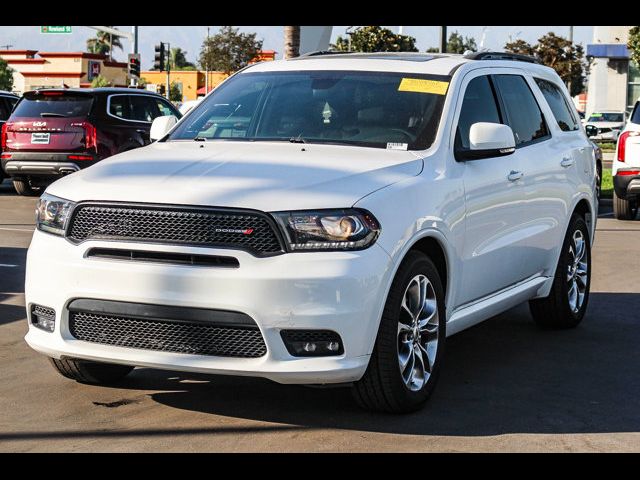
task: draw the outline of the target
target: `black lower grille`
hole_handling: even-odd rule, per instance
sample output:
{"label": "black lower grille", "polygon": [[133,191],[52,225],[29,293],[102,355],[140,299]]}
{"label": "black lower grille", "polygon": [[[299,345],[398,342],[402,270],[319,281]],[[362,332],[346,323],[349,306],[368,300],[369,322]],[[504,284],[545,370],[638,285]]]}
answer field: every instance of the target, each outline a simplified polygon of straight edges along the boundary
{"label": "black lower grille", "polygon": [[154,319],[129,318],[123,315],[113,315],[107,314],[69,311],[69,324],[70,332],[76,339],[94,343],[124,347],[168,352],[214,356],[256,358],[265,355],[267,350],[260,331],[257,327],[244,327],[209,325],[200,322],[196,323]]}
{"label": "black lower grille", "polygon": [[272,219],[262,212],[231,209],[153,205],[99,204],[81,203],[74,209],[67,232],[68,239],[78,242],[93,239],[152,242],[213,247],[234,248],[246,250],[256,255],[273,255],[284,251],[277,229]]}

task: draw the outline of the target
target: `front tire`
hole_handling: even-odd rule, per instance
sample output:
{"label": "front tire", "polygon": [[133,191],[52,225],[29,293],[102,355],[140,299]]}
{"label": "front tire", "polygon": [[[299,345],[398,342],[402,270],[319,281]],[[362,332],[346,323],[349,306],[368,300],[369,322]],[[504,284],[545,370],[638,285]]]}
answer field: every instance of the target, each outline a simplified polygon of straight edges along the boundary
{"label": "front tire", "polygon": [[619,220],[634,220],[636,217],[638,209],[637,200],[629,200],[618,197],[614,190],[613,197],[613,207],[614,217]]}
{"label": "front tire", "polygon": [[549,297],[531,300],[529,304],[531,313],[536,323],[543,328],[563,329],[576,327],[582,320],[586,312],[590,289],[591,265],[591,250],[589,233],[587,225],[581,216],[575,214],[572,218],[564,240],[556,271],[554,282]]}
{"label": "front tire", "polygon": [[100,385],[107,385],[115,383],[123,378],[135,368],[131,366],[103,363],[74,359],[60,359],[50,358],[53,367],[63,376],[81,383]]}
{"label": "front tire", "polygon": [[27,179],[13,179],[13,185],[18,195],[23,196],[37,196],[40,192],[32,187]]}
{"label": "front tire", "polygon": [[439,273],[431,260],[426,255],[412,250],[404,260],[394,279],[386,302],[374,348],[368,367],[363,377],[353,385],[352,390],[355,399],[362,408],[373,411],[395,413],[407,413],[420,409],[431,394],[437,382],[445,346],[445,314],[444,293]]}

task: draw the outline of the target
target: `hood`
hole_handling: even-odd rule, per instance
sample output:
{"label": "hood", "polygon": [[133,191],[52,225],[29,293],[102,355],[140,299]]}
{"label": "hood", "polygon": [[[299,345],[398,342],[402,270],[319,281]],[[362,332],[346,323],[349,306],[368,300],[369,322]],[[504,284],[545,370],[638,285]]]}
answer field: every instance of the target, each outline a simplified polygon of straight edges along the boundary
{"label": "hood", "polygon": [[210,142],[175,142],[157,143],[108,158],[91,167],[58,180],[46,190],[50,194],[73,201],[101,200],[247,208],[268,211],[295,209],[334,208],[350,207],[360,198],[374,191],[420,173],[423,161],[412,152],[347,146],[269,142],[214,141]]}

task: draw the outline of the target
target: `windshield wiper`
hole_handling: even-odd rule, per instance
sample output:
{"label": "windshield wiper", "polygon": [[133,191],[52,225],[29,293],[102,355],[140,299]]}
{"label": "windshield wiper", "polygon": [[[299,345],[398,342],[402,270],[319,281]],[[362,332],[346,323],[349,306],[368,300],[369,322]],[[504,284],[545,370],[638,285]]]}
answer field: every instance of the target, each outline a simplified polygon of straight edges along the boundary
{"label": "windshield wiper", "polygon": [[302,134],[300,134],[296,137],[291,137],[289,140],[290,143],[301,143],[303,144],[307,142],[302,138]]}
{"label": "windshield wiper", "polygon": [[196,136],[196,137],[192,139],[195,141],[204,142],[208,140],[204,137],[200,136]]}
{"label": "windshield wiper", "polygon": [[59,117],[66,118],[67,116],[63,114],[55,113],[45,112],[40,114],[41,117]]}

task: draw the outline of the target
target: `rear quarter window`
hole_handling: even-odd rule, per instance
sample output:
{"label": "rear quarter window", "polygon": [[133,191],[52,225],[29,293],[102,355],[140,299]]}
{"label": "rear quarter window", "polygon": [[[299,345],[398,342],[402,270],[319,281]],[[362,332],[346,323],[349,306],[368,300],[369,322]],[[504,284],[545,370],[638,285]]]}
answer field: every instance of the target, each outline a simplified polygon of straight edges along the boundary
{"label": "rear quarter window", "polygon": [[536,83],[540,89],[552,112],[559,126],[562,131],[575,131],[579,129],[579,125],[570,108],[565,97],[560,88],[551,82],[540,78],[535,78]]}

